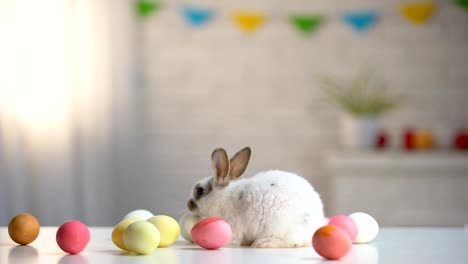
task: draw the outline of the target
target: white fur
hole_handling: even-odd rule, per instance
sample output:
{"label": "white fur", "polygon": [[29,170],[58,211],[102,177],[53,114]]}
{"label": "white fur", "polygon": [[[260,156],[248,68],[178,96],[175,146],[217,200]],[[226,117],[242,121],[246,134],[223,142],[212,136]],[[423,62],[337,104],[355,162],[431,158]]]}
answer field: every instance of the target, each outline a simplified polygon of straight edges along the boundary
{"label": "white fur", "polygon": [[[213,185],[213,190],[208,194],[197,201],[197,209],[192,212],[204,217],[220,217],[227,221],[232,227],[234,239],[238,241],[244,246],[261,247],[296,247],[311,246],[312,236],[316,229],[323,225],[325,220],[323,210],[323,205],[318,193],[314,189],[304,178],[289,172],[275,170],[260,173],[251,178],[233,180],[225,187]],[[203,185],[211,181],[211,177],[198,182]]]}

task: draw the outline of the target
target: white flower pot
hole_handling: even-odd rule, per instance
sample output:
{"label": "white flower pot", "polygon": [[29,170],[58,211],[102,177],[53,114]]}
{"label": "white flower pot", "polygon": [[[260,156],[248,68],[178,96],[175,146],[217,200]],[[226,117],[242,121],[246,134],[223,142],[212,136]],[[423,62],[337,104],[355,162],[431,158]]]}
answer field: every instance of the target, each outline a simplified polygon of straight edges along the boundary
{"label": "white flower pot", "polygon": [[371,149],[375,147],[378,131],[377,123],[375,117],[355,117],[347,115],[342,118],[342,132],[342,143],[345,148],[350,149]]}

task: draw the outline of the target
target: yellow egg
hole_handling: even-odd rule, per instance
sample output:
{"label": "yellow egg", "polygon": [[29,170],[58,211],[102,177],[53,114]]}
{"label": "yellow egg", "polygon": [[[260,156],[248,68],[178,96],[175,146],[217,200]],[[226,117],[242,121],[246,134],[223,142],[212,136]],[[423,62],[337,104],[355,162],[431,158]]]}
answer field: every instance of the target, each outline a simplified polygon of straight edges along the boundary
{"label": "yellow egg", "polygon": [[159,215],[149,218],[147,221],[151,223],[159,230],[160,234],[160,242],[159,246],[162,247],[166,247],[170,245],[176,241],[180,233],[180,227],[177,221],[171,217],[164,215]]}
{"label": "yellow egg", "polygon": [[150,254],[158,247],[160,240],[160,234],[157,228],[152,224],[146,221],[142,220],[138,220],[128,225],[124,231],[123,236],[123,240],[124,244],[128,251],[133,252],[139,254],[146,255]]}
{"label": "yellow egg", "polygon": [[142,219],[136,218],[130,218],[132,219],[127,219],[122,221],[116,225],[112,233],[112,240],[116,246],[123,250],[127,251],[127,250],[123,242],[123,234],[126,228],[131,224]]}

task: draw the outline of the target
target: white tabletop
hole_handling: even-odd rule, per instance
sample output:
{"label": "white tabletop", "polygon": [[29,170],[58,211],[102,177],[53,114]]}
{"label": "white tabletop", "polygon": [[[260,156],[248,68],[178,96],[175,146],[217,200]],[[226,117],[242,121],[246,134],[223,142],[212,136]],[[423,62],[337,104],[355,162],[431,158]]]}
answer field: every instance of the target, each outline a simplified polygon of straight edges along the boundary
{"label": "white tabletop", "polygon": [[217,250],[205,250],[181,240],[167,248],[158,248],[150,256],[139,256],[126,253],[114,246],[110,238],[112,228],[91,228],[91,241],[87,247],[80,255],[68,255],[59,249],[55,241],[56,227],[42,227],[38,239],[28,246],[18,246],[10,240],[7,230],[4,226],[0,230],[0,263],[49,263],[71,263],[75,264],[90,263],[127,263],[131,264],[162,263],[166,264],[181,263],[201,263],[205,264],[238,263],[272,264],[277,263],[405,263],[468,263],[468,231],[461,228],[383,228],[376,240],[369,244],[353,245],[352,250],[340,261],[326,261],[322,258],[311,248],[277,249],[263,249],[243,248],[233,245]]}

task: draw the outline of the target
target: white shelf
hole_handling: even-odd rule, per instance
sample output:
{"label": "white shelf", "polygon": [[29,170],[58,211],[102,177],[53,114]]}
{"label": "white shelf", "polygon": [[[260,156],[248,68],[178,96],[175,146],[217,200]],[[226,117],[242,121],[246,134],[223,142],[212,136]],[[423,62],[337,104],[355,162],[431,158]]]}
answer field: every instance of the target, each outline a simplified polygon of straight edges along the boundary
{"label": "white shelf", "polygon": [[394,151],[334,151],[328,152],[325,158],[333,196],[330,206],[332,214],[350,213],[357,211],[365,211],[376,217],[383,225],[394,225],[451,226],[459,226],[464,224],[468,218],[468,194],[465,189],[468,184],[468,152],[432,151],[409,152],[393,150]]}
{"label": "white shelf", "polygon": [[328,167],[336,169],[379,169],[389,168],[408,169],[416,168],[433,169],[437,169],[466,170],[468,176],[468,151],[463,152],[453,151],[398,151],[394,150],[384,151],[361,150],[357,151],[352,151],[344,150],[342,151],[331,151],[326,154],[326,160]]}

